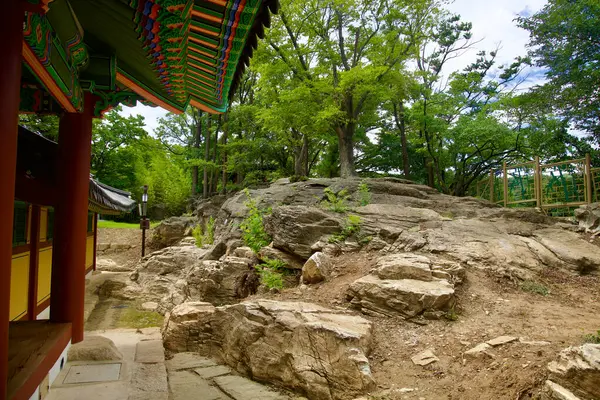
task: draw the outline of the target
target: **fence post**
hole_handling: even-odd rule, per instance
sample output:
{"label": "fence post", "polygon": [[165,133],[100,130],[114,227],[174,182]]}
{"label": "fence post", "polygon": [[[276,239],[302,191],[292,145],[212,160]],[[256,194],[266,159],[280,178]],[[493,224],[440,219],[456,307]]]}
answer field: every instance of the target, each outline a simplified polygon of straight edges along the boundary
{"label": "fence post", "polygon": [[586,178],[584,184],[585,184],[586,194],[586,198],[587,196],[586,202],[589,204],[593,202],[593,197],[592,193],[593,185],[591,169],[591,158],[589,153],[586,153],[585,160],[585,164]]}
{"label": "fence post", "polygon": [[507,165],[505,161],[503,163],[503,173],[504,193],[504,207],[507,207],[508,205],[508,184],[507,169]]}
{"label": "fence post", "polygon": [[535,159],[534,183],[534,189],[535,193],[536,205],[540,209],[542,204],[541,191],[541,178],[540,161],[539,156],[536,156]]}
{"label": "fence post", "polygon": [[494,171],[493,168],[490,172],[490,176],[489,180],[490,180],[489,184],[490,196],[489,198],[491,202],[495,203],[494,192],[494,186],[495,182],[494,175]]}

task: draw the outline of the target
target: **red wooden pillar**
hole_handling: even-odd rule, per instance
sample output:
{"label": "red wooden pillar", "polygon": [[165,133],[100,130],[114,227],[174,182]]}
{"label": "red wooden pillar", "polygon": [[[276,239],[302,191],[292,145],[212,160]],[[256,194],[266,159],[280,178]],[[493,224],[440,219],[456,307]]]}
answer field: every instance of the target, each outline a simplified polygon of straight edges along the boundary
{"label": "red wooden pillar", "polygon": [[72,322],[72,343],[83,341],[87,226],[91,149],[92,121],[95,102],[94,96],[88,93],[85,97],[83,113],[65,113],[60,121],[59,132],[57,166],[56,170],[58,187],[54,218],[54,227],[50,314],[50,320],[54,322]]}
{"label": "red wooden pillar", "polygon": [[94,213],[93,222],[94,237],[93,242],[93,271],[96,271],[97,265],[97,247],[98,227],[98,213]]}
{"label": "red wooden pillar", "polygon": [[0,13],[0,36],[2,40],[2,62],[0,62],[0,370],[0,400],[5,400],[7,396],[8,356],[8,339],[10,291],[12,252],[12,243],[16,165],[19,105],[22,59],[23,24],[24,14],[20,0],[4,0],[2,4],[2,9]]}

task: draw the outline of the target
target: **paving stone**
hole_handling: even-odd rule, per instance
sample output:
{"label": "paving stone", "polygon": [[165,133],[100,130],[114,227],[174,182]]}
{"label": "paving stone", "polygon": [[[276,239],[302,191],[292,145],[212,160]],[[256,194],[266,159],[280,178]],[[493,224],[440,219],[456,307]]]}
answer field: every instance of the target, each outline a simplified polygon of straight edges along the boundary
{"label": "paving stone", "polygon": [[494,347],[500,346],[506,344],[507,344],[515,341],[519,339],[517,337],[509,336],[502,336],[495,338],[486,342],[488,344]]}
{"label": "paving stone", "polygon": [[203,368],[197,368],[193,370],[200,376],[205,379],[209,379],[220,376],[230,374],[231,370],[228,366],[218,365],[219,366],[214,366]]}
{"label": "paving stone", "polygon": [[119,379],[120,375],[121,365],[120,363],[112,363],[110,364],[103,363],[99,364],[79,365],[71,366],[63,383],[68,384],[74,384],[98,382],[114,381]]}
{"label": "paving stone", "polygon": [[289,400],[289,397],[268,389],[267,387],[243,377],[231,375],[217,377],[213,380],[221,390],[230,396],[235,400]]}
{"label": "paving stone", "polygon": [[167,372],[163,363],[151,364],[143,364],[135,364],[131,384],[132,391],[136,392],[140,391],[145,392],[168,392]]}
{"label": "paving stone", "polygon": [[186,352],[182,353],[176,353],[172,359],[166,361],[167,368],[171,371],[181,370],[185,369],[200,368],[209,367],[218,365],[212,360],[201,356],[196,353]]}
{"label": "paving stone", "polygon": [[232,399],[216,388],[212,386],[206,381],[191,371],[174,371],[169,374],[169,380],[171,391],[171,396],[172,400],[189,400],[193,399],[204,400],[230,400]]}
{"label": "paving stone", "polygon": [[141,363],[161,363],[165,361],[164,353],[164,349],[162,340],[145,340],[137,343],[136,350],[135,361]]}
{"label": "paving stone", "polygon": [[138,393],[133,393],[129,395],[128,400],[169,400],[169,393],[161,392],[136,392]]}

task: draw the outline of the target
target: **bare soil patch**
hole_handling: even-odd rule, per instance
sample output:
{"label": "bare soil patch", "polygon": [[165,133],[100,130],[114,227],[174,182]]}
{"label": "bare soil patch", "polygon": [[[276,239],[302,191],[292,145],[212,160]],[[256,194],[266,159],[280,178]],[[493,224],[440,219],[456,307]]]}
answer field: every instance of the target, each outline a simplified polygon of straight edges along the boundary
{"label": "bare soil patch", "polygon": [[[531,398],[532,390],[545,380],[547,363],[555,358],[559,351],[568,346],[582,344],[584,335],[600,330],[600,278],[588,276],[574,276],[562,271],[548,269],[534,281],[549,290],[547,296],[523,291],[518,283],[477,270],[469,269],[466,281],[458,289],[457,321],[438,320],[415,323],[396,318],[383,318],[363,316],[374,323],[374,341],[370,361],[374,377],[380,387],[371,399],[409,399],[514,400]],[[288,289],[276,294],[271,293],[252,297],[312,302],[330,307],[348,307],[344,294],[353,281],[367,274],[376,262],[376,254],[356,253],[343,255],[335,259],[334,279],[322,284]],[[548,341],[548,345],[521,344],[517,341],[492,349],[493,358],[466,359],[462,353],[481,343],[503,335],[520,337],[528,341]],[[430,348],[440,360],[423,368],[412,363],[411,357]]]}

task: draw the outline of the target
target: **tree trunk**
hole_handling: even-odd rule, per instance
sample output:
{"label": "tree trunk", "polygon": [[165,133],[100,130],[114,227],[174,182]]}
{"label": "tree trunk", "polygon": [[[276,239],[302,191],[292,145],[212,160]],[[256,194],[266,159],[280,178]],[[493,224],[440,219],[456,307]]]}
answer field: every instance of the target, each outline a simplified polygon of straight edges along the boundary
{"label": "tree trunk", "polygon": [[354,164],[353,143],[354,125],[351,122],[344,127],[340,126],[336,127],[336,131],[338,135],[338,140],[340,164],[340,177],[344,178],[348,178],[357,176]]}
{"label": "tree trunk", "polygon": [[223,146],[222,153],[222,194],[226,194],[227,178],[227,152],[226,148],[228,136],[228,112],[226,112],[224,117],[224,121],[222,141]]}
{"label": "tree trunk", "polygon": [[295,177],[306,177],[308,174],[308,149],[309,145],[308,141],[308,137],[305,133],[302,136],[302,145],[300,149],[296,149],[295,153],[294,172]]}
{"label": "tree trunk", "polygon": [[[215,165],[217,160],[218,145],[219,131],[221,127],[221,117],[219,114],[219,118],[216,131],[215,132],[215,136],[213,152],[212,160]],[[211,185],[211,189],[210,193],[216,193],[218,184],[218,174],[216,169],[211,169],[210,178]]]}
{"label": "tree trunk", "polygon": [[[198,158],[200,151],[200,147],[202,135],[202,127],[201,120],[202,112],[198,112],[198,118],[196,128],[194,133],[193,148],[193,158]],[[199,175],[199,169],[197,165],[192,167],[192,196],[194,196],[198,193]]]}
{"label": "tree trunk", "polygon": [[404,177],[408,179],[410,175],[410,167],[409,160],[407,139],[406,132],[406,127],[405,108],[403,102],[400,102],[399,106],[400,112],[399,120],[400,124],[399,128],[400,130],[401,143],[402,147],[403,169],[404,173]]}
{"label": "tree trunk", "polygon": [[[205,154],[204,161],[208,163],[210,155],[211,125],[211,117],[209,114],[207,117],[207,124],[205,146]],[[206,164],[204,167],[203,186],[203,198],[208,198],[209,190],[208,172],[208,168]]]}

